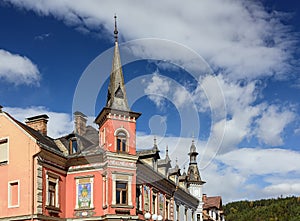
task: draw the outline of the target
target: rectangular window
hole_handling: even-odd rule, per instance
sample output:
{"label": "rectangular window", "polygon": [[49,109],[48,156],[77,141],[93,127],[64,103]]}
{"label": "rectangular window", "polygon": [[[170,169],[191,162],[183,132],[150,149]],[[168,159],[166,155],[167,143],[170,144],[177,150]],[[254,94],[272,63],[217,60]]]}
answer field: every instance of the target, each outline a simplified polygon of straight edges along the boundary
{"label": "rectangular window", "polygon": [[46,178],[46,189],[47,193],[46,198],[46,204],[47,206],[59,208],[59,176],[56,175],[51,173],[47,173]]}
{"label": "rectangular window", "polygon": [[187,209],[185,209],[184,218],[185,221],[187,221]]}
{"label": "rectangular window", "polygon": [[179,218],[180,214],[180,209],[179,205],[176,205],[176,211],[177,217],[177,221],[179,221],[180,217]]}
{"label": "rectangular window", "polygon": [[56,183],[49,181],[48,197],[49,201],[49,206],[53,206],[53,208],[56,204]]}
{"label": "rectangular window", "polygon": [[124,182],[117,181],[116,184],[116,204],[125,205],[127,205],[127,184],[128,183]]}
{"label": "rectangular window", "polygon": [[157,204],[156,203],[156,199],[157,197],[155,193],[153,193],[152,198],[152,210],[153,214],[157,214],[157,210],[156,206]]}
{"label": "rectangular window", "polygon": [[167,200],[166,203],[165,210],[165,214],[167,215],[165,215],[167,220],[168,218],[169,220],[169,200]]}
{"label": "rectangular window", "polygon": [[8,187],[8,207],[11,208],[15,207],[19,207],[19,196],[20,198],[19,190],[20,192],[19,185],[19,181],[11,181],[13,182],[9,182]]}
{"label": "rectangular window", "polygon": [[0,139],[0,165],[3,164],[7,164],[8,162],[8,155],[9,157],[8,150],[8,139]]}
{"label": "rectangular window", "polygon": [[77,138],[71,138],[69,141],[69,152],[70,154],[74,154],[78,152],[78,143],[76,139]]}

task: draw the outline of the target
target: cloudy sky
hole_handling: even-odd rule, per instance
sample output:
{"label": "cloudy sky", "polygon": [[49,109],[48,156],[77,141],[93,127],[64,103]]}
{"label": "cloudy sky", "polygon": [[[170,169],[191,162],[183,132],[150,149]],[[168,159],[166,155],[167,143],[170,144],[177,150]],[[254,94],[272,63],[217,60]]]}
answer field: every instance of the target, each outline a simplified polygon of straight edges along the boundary
{"label": "cloudy sky", "polygon": [[128,98],[132,110],[144,113],[137,123],[138,149],[152,147],[155,135],[163,158],[167,144],[174,164],[177,159],[182,171],[188,167],[188,153],[193,136],[198,149],[202,180],[206,181],[203,191],[210,195],[222,195],[224,202],[242,199],[254,199],[292,195],[300,195],[300,124],[299,117],[300,111],[299,40],[300,4],[296,1],[265,0],[257,1],[219,0],[181,2],[172,0],[158,3],[150,1],[77,1],[5,0],[0,2],[0,103],[11,115],[20,120],[38,114],[45,113],[49,115],[49,136],[56,137],[72,132],[72,112],[79,110],[90,116],[91,123],[105,103],[108,78],[111,65],[113,45],[114,14],[118,16],[119,40]]}

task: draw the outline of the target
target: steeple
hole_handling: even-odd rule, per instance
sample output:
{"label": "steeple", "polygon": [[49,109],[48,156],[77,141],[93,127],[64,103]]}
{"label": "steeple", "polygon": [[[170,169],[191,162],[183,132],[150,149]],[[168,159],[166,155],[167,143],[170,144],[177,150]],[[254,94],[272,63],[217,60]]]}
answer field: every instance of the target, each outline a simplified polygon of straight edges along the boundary
{"label": "steeple", "polygon": [[198,154],[196,150],[196,147],[194,143],[194,138],[192,141],[192,145],[191,145],[189,154],[188,154],[190,157],[190,165],[193,164],[197,164],[196,158]]}
{"label": "steeple", "polygon": [[130,111],[128,104],[125,87],[120,56],[118,43],[118,39],[117,18],[118,17],[114,16],[115,20],[115,27],[114,31],[115,45],[113,58],[112,65],[112,70],[110,76],[110,80],[107,94],[107,98],[106,107],[109,108],[124,111]]}
{"label": "steeple", "polygon": [[169,159],[168,148],[168,144],[166,147],[166,153],[165,157],[166,161],[171,162],[170,157]]}
{"label": "steeple", "polygon": [[196,160],[198,153],[196,149],[195,143],[194,142],[194,138],[192,141],[192,144],[190,148],[190,151],[188,155],[190,156],[190,161],[187,176],[188,176],[187,181],[191,183],[205,183],[203,180],[202,182],[199,171],[197,164],[197,160]]}

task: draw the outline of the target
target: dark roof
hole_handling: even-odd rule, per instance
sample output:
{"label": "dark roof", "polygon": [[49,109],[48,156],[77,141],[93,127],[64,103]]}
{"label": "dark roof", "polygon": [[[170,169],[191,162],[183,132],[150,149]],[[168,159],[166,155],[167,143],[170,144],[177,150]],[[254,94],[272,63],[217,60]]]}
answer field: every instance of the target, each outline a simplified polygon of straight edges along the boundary
{"label": "dark roof", "polygon": [[[11,114],[6,113],[6,115],[10,117],[10,118],[27,132],[41,144],[42,144],[42,146],[53,150],[57,152],[61,153],[60,149],[58,148],[53,139],[47,136],[45,136],[39,132],[35,130],[23,123],[17,120],[10,115]],[[42,116],[41,114],[40,116]],[[45,116],[47,116],[46,114]]]}
{"label": "dark roof", "polygon": [[99,149],[99,136],[98,132],[95,128],[91,126],[87,126],[85,134],[81,135],[78,134],[73,132],[65,136],[58,138],[62,143],[65,147],[65,148],[69,150],[69,139],[73,137],[77,139],[77,143],[79,147],[80,152],[79,150],[76,154],[68,155],[73,158],[74,157],[91,154],[102,153],[103,151]]}

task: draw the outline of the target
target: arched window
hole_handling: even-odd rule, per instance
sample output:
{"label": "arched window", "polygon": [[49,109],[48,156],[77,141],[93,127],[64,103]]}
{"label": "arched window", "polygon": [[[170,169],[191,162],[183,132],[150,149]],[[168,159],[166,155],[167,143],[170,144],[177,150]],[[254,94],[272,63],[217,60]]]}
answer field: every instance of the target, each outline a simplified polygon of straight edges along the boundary
{"label": "arched window", "polygon": [[116,138],[117,150],[119,152],[126,152],[127,147],[126,143],[127,145],[127,136],[125,132],[123,131],[119,131],[117,134]]}

